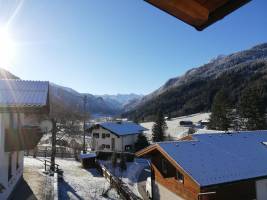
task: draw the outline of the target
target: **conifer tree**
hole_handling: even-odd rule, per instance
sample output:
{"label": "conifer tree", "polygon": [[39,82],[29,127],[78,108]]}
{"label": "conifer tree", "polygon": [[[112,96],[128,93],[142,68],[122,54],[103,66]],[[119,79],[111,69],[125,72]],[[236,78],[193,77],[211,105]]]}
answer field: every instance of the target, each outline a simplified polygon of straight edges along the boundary
{"label": "conifer tree", "polygon": [[241,96],[238,108],[239,109],[239,113],[242,123],[242,128],[246,130],[259,130],[266,129],[266,128],[265,105],[261,97],[261,90],[257,87],[250,87],[243,92]]}
{"label": "conifer tree", "polygon": [[230,104],[225,90],[220,90],[215,96],[213,102],[211,110],[210,122],[208,126],[209,129],[220,130],[226,131],[230,128],[231,124],[230,115],[231,110],[230,108]]}
{"label": "conifer tree", "polygon": [[137,140],[135,144],[135,151],[138,151],[150,145],[149,144],[149,143],[145,135],[143,134],[139,134]]}
{"label": "conifer tree", "polygon": [[164,118],[163,113],[160,111],[158,111],[155,122],[152,129],[152,138],[153,142],[159,142],[164,140],[165,134],[165,130],[167,129],[167,125]]}

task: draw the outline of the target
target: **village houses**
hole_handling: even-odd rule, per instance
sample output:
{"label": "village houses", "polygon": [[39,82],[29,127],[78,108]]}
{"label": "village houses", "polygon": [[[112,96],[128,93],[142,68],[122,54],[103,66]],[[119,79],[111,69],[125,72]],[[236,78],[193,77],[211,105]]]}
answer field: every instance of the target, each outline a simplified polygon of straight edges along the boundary
{"label": "village houses", "polygon": [[91,146],[93,151],[105,151],[109,152],[112,151],[123,152],[127,151],[130,152],[134,149],[134,145],[137,141],[138,135],[143,133],[143,131],[148,130],[143,127],[133,122],[119,121],[115,122],[104,122],[93,125],[90,129],[92,134],[92,142]]}

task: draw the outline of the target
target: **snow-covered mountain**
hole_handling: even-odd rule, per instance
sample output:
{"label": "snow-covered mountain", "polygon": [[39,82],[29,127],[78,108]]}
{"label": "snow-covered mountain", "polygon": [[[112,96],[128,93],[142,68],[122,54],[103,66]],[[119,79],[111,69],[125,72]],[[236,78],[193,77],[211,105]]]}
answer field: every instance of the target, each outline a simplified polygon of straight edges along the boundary
{"label": "snow-covered mountain", "polygon": [[123,109],[125,105],[126,105],[134,101],[140,100],[143,96],[144,95],[140,95],[131,93],[132,94],[125,94],[109,95],[108,94],[102,95],[97,96],[100,97],[104,99],[104,101],[116,108],[119,109]]}
{"label": "snow-covered mountain", "polygon": [[[216,80],[222,78],[224,74],[229,74],[228,78],[233,83],[229,83],[229,87],[234,85],[240,79],[246,80],[246,78],[250,78],[257,74],[258,74],[258,79],[262,77],[261,74],[266,72],[267,65],[265,65],[267,61],[267,43],[264,43],[247,50],[231,54],[227,56],[219,56],[213,59],[209,62],[199,67],[188,70],[184,75],[170,79],[161,87],[150,94],[145,96],[138,101],[135,101],[125,106],[125,110],[126,112],[124,116],[128,116],[135,117],[136,113],[141,117],[152,115],[157,111],[159,106],[168,113],[175,112],[174,115],[185,114],[190,114],[190,112],[199,112],[204,111],[209,108],[211,102],[214,94],[210,93],[207,93],[207,85],[212,83],[217,84]],[[200,104],[200,95],[202,99],[205,92],[209,96],[206,100],[208,105]],[[216,86],[210,85],[210,90],[216,93],[216,89],[212,90]],[[238,77],[231,78],[234,74]],[[191,95],[194,93],[195,96]]]}

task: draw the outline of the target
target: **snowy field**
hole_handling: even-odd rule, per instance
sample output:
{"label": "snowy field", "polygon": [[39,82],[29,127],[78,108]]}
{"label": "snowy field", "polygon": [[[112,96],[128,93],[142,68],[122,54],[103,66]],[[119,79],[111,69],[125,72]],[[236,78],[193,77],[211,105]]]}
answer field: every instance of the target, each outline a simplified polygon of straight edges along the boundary
{"label": "snowy field", "polygon": [[[86,169],[81,168],[81,163],[75,161],[70,159],[69,160],[65,159],[57,159],[56,162],[64,172],[64,179],[59,184],[59,198],[62,200],[104,200],[108,199],[113,200],[117,200],[121,199],[117,193],[114,189],[109,189],[110,184],[108,183],[106,179],[99,174],[96,169],[84,170]],[[106,195],[102,195],[107,191]]]}
{"label": "snowy field", "polygon": [[117,177],[121,177],[122,180],[134,194],[142,198],[138,190],[138,184],[139,180],[138,180],[142,170],[149,167],[148,162],[144,159],[135,159],[134,162],[127,162],[127,170],[122,172],[120,171],[119,167],[115,167],[117,168],[114,170],[113,169],[110,161],[100,161],[100,163],[104,165],[107,169],[108,168],[111,173],[116,175]]}
{"label": "snowy field", "polygon": [[[179,139],[180,138],[186,135],[187,135],[189,127],[181,126],[180,125],[180,121],[191,121],[195,124],[196,124],[200,121],[206,121],[209,119],[210,115],[210,113],[199,113],[190,115],[186,116],[183,116],[175,118],[173,118],[170,120],[166,120],[166,121],[168,128],[166,131],[166,136],[170,135],[171,137]],[[150,130],[146,131],[145,130],[145,134],[149,137],[147,138],[151,138],[152,133],[152,129],[154,122],[148,122],[144,123],[141,123],[142,126]],[[217,132],[219,131],[208,130],[205,128],[197,128],[196,126],[195,131],[196,129],[196,134],[202,133],[206,133]]]}

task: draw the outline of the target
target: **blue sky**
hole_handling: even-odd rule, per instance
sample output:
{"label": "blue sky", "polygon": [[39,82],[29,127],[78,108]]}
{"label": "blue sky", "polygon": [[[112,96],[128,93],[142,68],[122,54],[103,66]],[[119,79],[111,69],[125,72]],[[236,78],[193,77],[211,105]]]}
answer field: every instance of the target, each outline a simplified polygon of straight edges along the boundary
{"label": "blue sky", "polygon": [[[151,92],[159,87],[170,78],[181,75],[191,68],[199,66],[220,54],[227,54],[251,47],[257,44],[267,41],[267,0],[254,0],[240,9],[205,30],[200,32],[141,0],[81,0],[77,1],[53,0],[26,0],[21,3],[20,8],[10,23],[9,32],[16,45],[16,53],[12,65],[5,68],[23,79],[46,80],[72,88],[80,92],[88,92],[95,94],[137,93],[146,94]],[[20,1],[10,1],[0,0],[0,25],[4,25],[20,4]]]}

